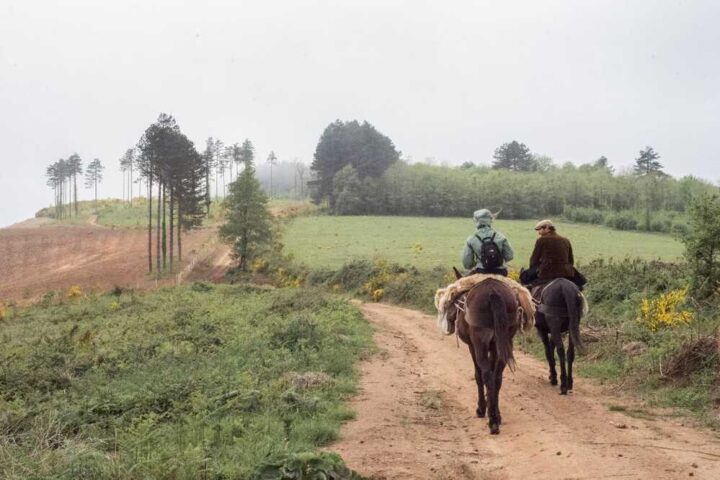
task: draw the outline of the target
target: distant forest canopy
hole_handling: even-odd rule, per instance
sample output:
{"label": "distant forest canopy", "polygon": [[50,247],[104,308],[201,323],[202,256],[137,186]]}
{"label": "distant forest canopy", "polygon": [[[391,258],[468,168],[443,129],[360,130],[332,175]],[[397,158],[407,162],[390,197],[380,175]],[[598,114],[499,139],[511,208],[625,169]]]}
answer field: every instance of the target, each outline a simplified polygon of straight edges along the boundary
{"label": "distant forest canopy", "polygon": [[[458,167],[411,164],[393,157],[394,147],[391,141],[366,123],[338,121],[328,127],[320,140],[311,169],[318,179],[311,183],[311,195],[316,203],[325,203],[332,213],[343,215],[371,215],[468,216],[479,207],[502,211],[501,218],[518,219],[561,216],[571,221],[601,224],[624,230],[640,230],[683,233],[687,230],[686,210],[692,198],[705,193],[717,192],[717,187],[704,180],[689,176],[677,179],[664,173],[659,154],[650,147],[641,149],[632,172],[616,173],[605,157],[579,166],[569,163],[557,167],[548,156],[533,155],[523,143],[512,141],[495,149],[493,165],[485,166],[467,162]],[[375,159],[379,168],[368,170],[367,165]],[[363,148],[365,138],[372,148]],[[364,165],[364,172],[357,169],[356,164]],[[361,161],[356,158],[358,152],[363,152]]]}

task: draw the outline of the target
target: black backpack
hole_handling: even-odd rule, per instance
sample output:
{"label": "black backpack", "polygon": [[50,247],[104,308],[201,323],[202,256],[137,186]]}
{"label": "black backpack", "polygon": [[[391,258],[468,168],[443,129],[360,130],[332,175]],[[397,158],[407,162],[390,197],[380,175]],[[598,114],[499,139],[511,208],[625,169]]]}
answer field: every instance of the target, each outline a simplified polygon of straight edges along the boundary
{"label": "black backpack", "polygon": [[477,234],[476,237],[481,243],[479,257],[484,269],[496,269],[502,266],[503,262],[503,258],[499,248],[494,241],[496,233],[493,233],[492,237],[481,238]]}

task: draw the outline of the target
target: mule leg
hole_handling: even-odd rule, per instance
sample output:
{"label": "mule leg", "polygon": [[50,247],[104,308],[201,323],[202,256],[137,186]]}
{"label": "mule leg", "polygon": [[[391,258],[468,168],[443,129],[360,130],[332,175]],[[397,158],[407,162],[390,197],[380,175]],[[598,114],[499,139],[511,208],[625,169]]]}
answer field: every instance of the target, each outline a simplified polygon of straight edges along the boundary
{"label": "mule leg", "polygon": [[550,341],[548,335],[548,331],[543,329],[542,330],[538,328],[537,330],[538,334],[544,345],[546,358],[549,366],[549,375],[548,379],[552,385],[557,385],[557,377],[555,357],[554,350],[554,345]]}
{"label": "mule leg", "polygon": [[567,369],[568,379],[567,383],[568,387],[568,391],[573,389],[573,364],[575,356],[575,346],[571,335],[568,335],[568,341],[567,364]]}
{"label": "mule leg", "polygon": [[503,373],[507,363],[497,360],[495,367],[495,388],[497,411],[497,421],[498,425],[502,425],[502,419],[499,407],[499,394],[502,386],[503,378]]}
{"label": "mule leg", "polygon": [[489,346],[482,345],[482,342],[477,342],[476,351],[479,366],[481,371],[483,383],[487,393],[488,413],[488,423],[491,435],[499,433],[499,425],[497,419],[497,398],[495,384],[494,359],[489,351]]}
{"label": "mule leg", "polygon": [[557,352],[560,365],[560,385],[561,395],[567,394],[567,382],[566,359],[562,336],[560,329],[561,319],[555,319],[548,322],[552,322],[551,327],[551,340],[553,343]]}
{"label": "mule leg", "polygon": [[485,389],[481,371],[479,367],[475,350],[471,342],[468,344],[474,367],[474,373],[478,394],[478,402],[476,412],[477,417],[484,418],[486,414],[486,407],[487,409],[485,394]]}

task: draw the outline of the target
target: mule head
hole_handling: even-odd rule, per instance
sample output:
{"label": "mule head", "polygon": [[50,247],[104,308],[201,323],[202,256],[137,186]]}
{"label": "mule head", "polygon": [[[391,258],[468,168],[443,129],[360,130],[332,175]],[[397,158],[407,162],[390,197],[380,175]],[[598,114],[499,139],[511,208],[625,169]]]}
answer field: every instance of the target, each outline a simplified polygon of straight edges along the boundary
{"label": "mule head", "polygon": [[457,317],[459,310],[454,304],[451,304],[445,311],[438,314],[437,320],[438,326],[442,332],[446,335],[451,335],[455,333]]}

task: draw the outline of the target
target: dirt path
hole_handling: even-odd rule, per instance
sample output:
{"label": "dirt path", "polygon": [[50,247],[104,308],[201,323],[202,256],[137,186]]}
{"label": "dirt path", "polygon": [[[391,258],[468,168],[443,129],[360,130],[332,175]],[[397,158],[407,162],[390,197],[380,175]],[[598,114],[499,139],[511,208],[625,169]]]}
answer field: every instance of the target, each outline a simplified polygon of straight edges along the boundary
{"label": "dirt path", "polygon": [[374,479],[591,479],[608,478],[637,479],[720,478],[720,439],[691,426],[681,419],[657,416],[641,419],[609,410],[609,406],[629,405],[630,399],[620,397],[610,389],[593,385],[589,380],[577,377],[572,395],[562,396],[546,382],[546,365],[517,351],[518,371],[506,373],[500,402],[504,423],[499,436],[489,436],[485,420],[473,417],[477,398],[470,357],[464,343],[458,348],[454,337],[444,337],[438,331],[433,318],[415,311],[381,304],[364,304],[361,309],[376,328],[375,340],[381,351],[362,364],[361,392],[350,402],[358,417],[343,428],[341,440],[328,448],[341,454],[349,466]]}

